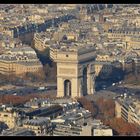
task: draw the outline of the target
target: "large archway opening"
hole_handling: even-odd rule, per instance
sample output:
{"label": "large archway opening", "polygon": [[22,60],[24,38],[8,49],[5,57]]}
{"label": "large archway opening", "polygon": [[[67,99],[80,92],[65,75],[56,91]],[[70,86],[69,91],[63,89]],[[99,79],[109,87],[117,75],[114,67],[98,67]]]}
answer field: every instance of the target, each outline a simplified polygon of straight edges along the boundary
{"label": "large archway opening", "polygon": [[83,70],[83,94],[84,96],[87,95],[87,68],[86,66]]}
{"label": "large archway opening", "polygon": [[69,80],[65,80],[64,83],[64,96],[66,97],[70,97],[71,95],[71,81]]}

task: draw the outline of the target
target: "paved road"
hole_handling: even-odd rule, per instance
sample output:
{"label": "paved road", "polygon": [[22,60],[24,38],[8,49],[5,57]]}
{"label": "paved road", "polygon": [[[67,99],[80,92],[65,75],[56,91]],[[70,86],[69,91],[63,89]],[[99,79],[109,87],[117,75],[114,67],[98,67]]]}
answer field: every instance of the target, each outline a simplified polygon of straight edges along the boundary
{"label": "paved road", "polygon": [[109,87],[104,90],[102,90],[96,91],[94,95],[88,95],[85,97],[89,100],[91,100],[96,101],[98,98],[103,97],[105,99],[113,99],[117,96],[121,96],[119,95],[126,93],[128,95],[134,95],[140,98],[140,87],[136,86],[132,86],[126,85],[128,86],[122,85],[117,85],[115,86],[111,86]]}
{"label": "paved road", "polygon": [[37,93],[43,93],[41,94],[48,93],[52,93],[50,92],[55,93],[56,93],[56,89],[57,90],[55,85],[53,85],[49,84],[51,85],[45,87],[48,87],[42,90],[37,89],[40,87],[26,87],[26,86],[19,89],[18,88],[16,89],[2,90],[0,90],[0,95],[5,94],[10,94],[23,96],[28,94]]}
{"label": "paved road", "polygon": [[113,86],[115,87],[111,87],[107,88],[107,90],[118,93],[119,94],[127,93],[128,94],[136,94],[140,93],[140,88],[136,87],[122,86]]}
{"label": "paved road", "polygon": [[98,100],[101,96],[102,97],[105,99],[112,99],[117,96],[117,93],[107,90],[102,90],[97,92],[93,95],[88,95],[85,97],[89,100],[94,101]]}

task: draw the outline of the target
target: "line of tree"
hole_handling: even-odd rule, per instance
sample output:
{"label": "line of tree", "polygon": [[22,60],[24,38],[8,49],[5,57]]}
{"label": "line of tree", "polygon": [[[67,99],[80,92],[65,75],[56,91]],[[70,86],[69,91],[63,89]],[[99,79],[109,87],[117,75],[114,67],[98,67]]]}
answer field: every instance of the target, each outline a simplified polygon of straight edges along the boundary
{"label": "line of tree", "polygon": [[111,99],[105,99],[102,97],[100,97],[96,102],[96,106],[97,104],[99,111],[98,109],[98,113],[97,118],[100,119],[110,119],[115,117],[115,104],[113,100]]}
{"label": "line of tree", "polygon": [[52,93],[48,94],[49,93],[43,94],[38,94],[40,93],[36,94],[31,94],[23,96],[11,95],[0,95],[0,104],[8,104],[17,105],[26,103],[26,102],[31,100],[29,99],[38,98],[44,98],[42,99],[49,98],[55,98],[54,94],[53,96]]}

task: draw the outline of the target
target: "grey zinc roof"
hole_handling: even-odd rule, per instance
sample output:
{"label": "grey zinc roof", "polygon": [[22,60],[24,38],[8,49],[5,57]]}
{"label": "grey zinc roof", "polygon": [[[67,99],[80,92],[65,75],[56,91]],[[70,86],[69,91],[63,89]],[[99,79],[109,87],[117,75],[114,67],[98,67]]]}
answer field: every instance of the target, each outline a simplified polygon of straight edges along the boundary
{"label": "grey zinc roof", "polygon": [[[25,57],[29,59],[29,60],[33,60],[31,61],[32,63],[34,59],[36,62],[38,59],[36,56],[32,55],[26,55],[28,54],[24,55],[20,55],[18,54],[16,55],[2,55],[0,56],[0,60],[11,61],[18,60],[18,58],[25,58]],[[20,60],[19,62],[21,62]],[[22,59],[22,61],[23,61],[23,60]]]}
{"label": "grey zinc roof", "polygon": [[11,50],[12,52],[25,51],[25,52],[28,51],[26,52],[30,51],[35,52],[34,49],[33,49],[30,47],[26,45],[23,46],[19,48],[12,48]]}
{"label": "grey zinc roof", "polygon": [[41,117],[37,118],[29,120],[26,121],[25,124],[36,126],[41,125],[41,126],[47,124],[45,123],[49,123],[50,122],[49,118],[44,117]]}

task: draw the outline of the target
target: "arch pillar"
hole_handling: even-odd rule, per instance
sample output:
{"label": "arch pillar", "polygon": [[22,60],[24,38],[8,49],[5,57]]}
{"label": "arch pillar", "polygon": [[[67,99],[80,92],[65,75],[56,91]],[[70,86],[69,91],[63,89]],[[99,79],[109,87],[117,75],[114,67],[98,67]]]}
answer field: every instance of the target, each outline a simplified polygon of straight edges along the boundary
{"label": "arch pillar", "polygon": [[87,80],[87,84],[88,82],[87,87],[87,93],[90,94],[94,94],[94,89],[95,75],[94,70],[92,65],[90,64],[88,67]]}
{"label": "arch pillar", "polygon": [[[57,94],[57,97],[63,97],[64,95],[64,89],[62,85],[64,84],[64,79],[60,77],[57,76],[57,92],[60,94]],[[59,81],[59,82],[58,83],[58,81]]]}
{"label": "arch pillar", "polygon": [[138,61],[136,57],[134,60],[135,69],[134,67],[134,72],[137,77],[138,71]]}

